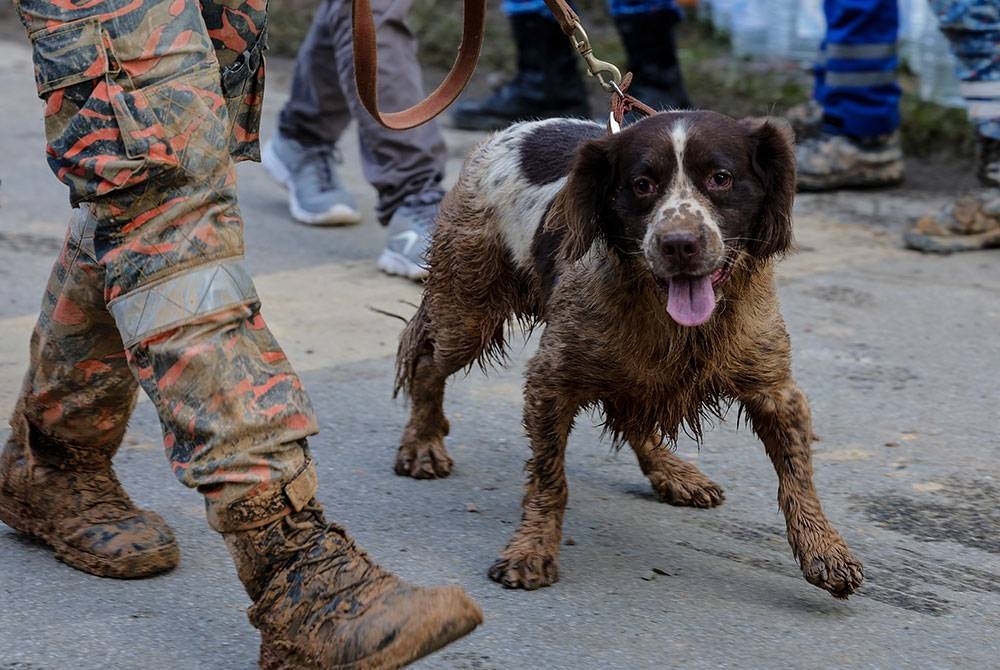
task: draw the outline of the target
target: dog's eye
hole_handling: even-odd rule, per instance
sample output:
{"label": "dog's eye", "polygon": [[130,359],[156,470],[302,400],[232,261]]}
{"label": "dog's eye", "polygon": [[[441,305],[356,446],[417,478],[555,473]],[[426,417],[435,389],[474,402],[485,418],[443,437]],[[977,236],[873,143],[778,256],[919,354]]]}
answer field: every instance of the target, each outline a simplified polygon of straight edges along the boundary
{"label": "dog's eye", "polygon": [[709,178],[707,186],[709,190],[727,190],[733,185],[733,175],[727,170],[717,170]]}
{"label": "dog's eye", "polygon": [[632,183],[632,187],[635,194],[640,197],[645,197],[655,194],[657,190],[657,186],[655,182],[645,177],[636,177]]}

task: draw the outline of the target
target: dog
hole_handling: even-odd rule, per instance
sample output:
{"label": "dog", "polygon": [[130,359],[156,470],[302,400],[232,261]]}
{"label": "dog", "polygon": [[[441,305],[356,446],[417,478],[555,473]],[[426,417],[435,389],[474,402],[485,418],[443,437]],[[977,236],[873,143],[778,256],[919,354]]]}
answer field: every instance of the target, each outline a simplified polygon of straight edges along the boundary
{"label": "dog", "polygon": [[456,185],[443,200],[429,255],[429,274],[420,306],[400,337],[395,388],[409,395],[412,410],[396,457],[396,473],[418,478],[447,477],[453,465],[443,443],[450,426],[442,411],[445,382],[456,370],[503,361],[508,332],[515,326],[543,325],[538,350],[526,367],[524,423],[531,445],[521,525],[487,574],[508,588],[536,589],[557,582],[562,518],[568,498],[563,456],[575,416],[583,409],[598,408],[616,445],[628,443],[660,500],[676,505],[711,507],[724,501],[721,488],[663,444],[675,441],[681,429],[701,440],[703,417],[722,416],[734,401],[764,446],[778,476],[778,502],[786,520],[788,541],[807,581],[844,599],[863,583],[863,567],[825,516],[812,481],[811,444],[814,439],[808,401],[791,376],[789,339],[777,301],[772,263],[792,246],[791,212],[795,189],[795,161],[791,128],[773,119],[734,119],[708,111],[656,113],[613,135],[590,121],[558,119],[515,124],[484,142],[469,155]]}

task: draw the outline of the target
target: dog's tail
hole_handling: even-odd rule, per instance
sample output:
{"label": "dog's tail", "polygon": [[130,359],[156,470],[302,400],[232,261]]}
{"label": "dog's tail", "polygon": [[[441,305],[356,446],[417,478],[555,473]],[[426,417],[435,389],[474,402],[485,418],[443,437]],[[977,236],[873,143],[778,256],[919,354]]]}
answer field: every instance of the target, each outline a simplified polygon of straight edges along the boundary
{"label": "dog's tail", "polygon": [[428,340],[430,317],[426,299],[423,299],[414,315],[408,322],[400,337],[399,345],[397,350],[393,398],[397,397],[401,391],[405,395],[409,395],[416,369],[417,362],[420,355],[429,351],[430,347]]}

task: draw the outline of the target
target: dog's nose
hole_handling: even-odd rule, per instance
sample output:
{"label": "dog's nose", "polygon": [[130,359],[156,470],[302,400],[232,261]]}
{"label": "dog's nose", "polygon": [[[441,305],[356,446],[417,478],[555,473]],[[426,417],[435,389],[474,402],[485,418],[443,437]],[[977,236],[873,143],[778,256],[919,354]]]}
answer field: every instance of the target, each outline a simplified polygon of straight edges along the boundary
{"label": "dog's nose", "polygon": [[663,235],[659,241],[660,251],[667,262],[682,268],[703,253],[704,246],[700,237],[690,232],[672,232]]}

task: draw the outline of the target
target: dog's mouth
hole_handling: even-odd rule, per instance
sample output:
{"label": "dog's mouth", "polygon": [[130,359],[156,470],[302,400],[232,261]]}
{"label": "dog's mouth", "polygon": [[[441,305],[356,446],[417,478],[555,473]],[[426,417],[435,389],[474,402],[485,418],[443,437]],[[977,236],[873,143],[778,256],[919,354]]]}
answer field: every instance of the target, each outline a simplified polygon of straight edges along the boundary
{"label": "dog's mouth", "polygon": [[667,293],[667,312],[674,321],[680,325],[688,327],[700,326],[709,320],[714,312],[716,301],[715,289],[729,278],[732,268],[732,261],[727,257],[722,266],[713,272],[702,276],[684,275],[675,275],[669,278],[656,277],[656,281],[660,288]]}

